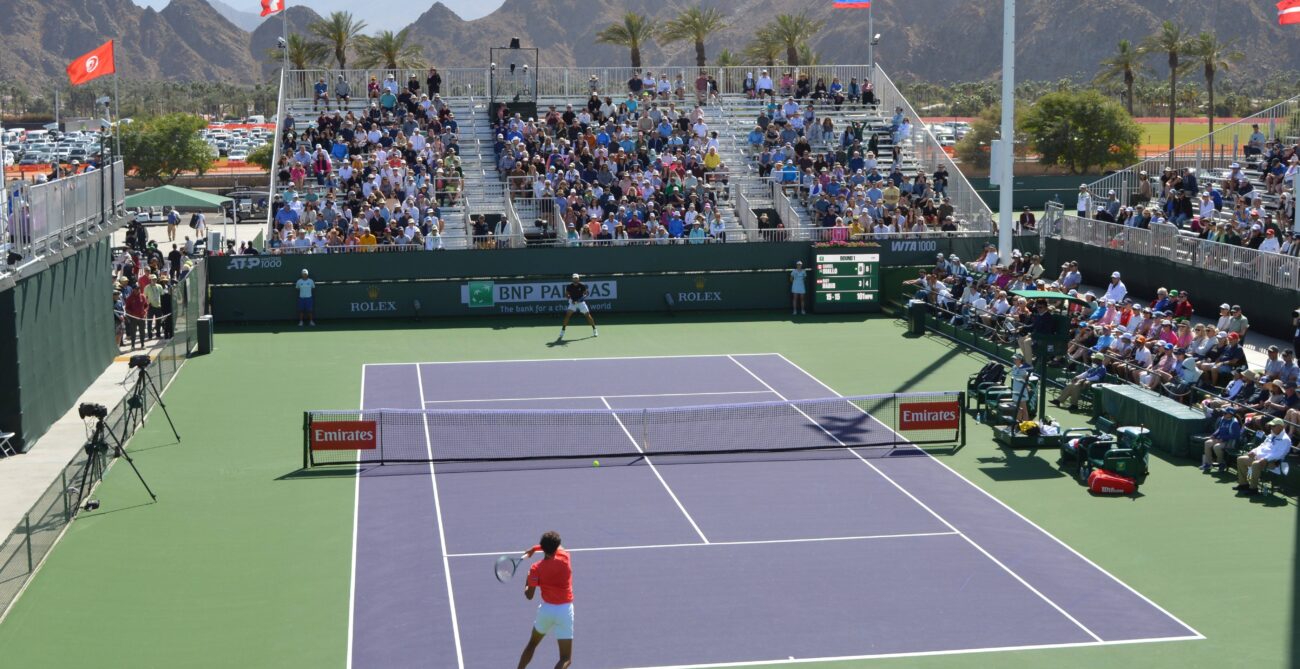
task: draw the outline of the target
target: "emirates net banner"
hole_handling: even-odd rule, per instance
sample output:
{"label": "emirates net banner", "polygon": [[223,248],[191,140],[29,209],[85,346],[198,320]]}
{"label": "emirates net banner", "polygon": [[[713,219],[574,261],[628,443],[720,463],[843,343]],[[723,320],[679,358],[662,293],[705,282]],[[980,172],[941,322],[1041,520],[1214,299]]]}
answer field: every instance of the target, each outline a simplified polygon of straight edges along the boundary
{"label": "emirates net banner", "polygon": [[361,420],[359,421],[338,421],[326,423],[317,423],[310,426],[309,440],[311,451],[360,450],[374,450],[378,444],[376,420]]}
{"label": "emirates net banner", "polygon": [[956,429],[960,426],[961,407],[958,401],[945,402],[922,402],[900,403],[898,407],[898,431],[906,431],[948,429]]}

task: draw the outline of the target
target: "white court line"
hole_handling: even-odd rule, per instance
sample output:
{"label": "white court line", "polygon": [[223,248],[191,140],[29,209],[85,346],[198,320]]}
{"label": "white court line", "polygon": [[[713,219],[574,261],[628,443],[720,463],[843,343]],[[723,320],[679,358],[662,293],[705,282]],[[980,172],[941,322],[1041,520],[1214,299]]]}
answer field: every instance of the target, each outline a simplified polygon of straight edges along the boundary
{"label": "white court line", "polygon": [[[958,536],[958,532],[939,532],[913,533],[835,537],[792,539],[748,540],[701,543],[686,543],[626,546],[593,547],[577,548],[565,547],[568,552],[599,552],[654,549],[764,545],[805,543],[820,543],[835,542],[946,536]],[[451,558],[472,557],[492,557],[512,553],[512,551],[487,552],[450,554]]]}
{"label": "white court line", "polygon": [[705,664],[678,665],[631,668],[632,669],[718,669],[792,664],[842,662],[860,660],[940,656],[1019,651],[1083,648],[1196,640],[1205,638],[1198,636],[1147,638],[1140,639],[1012,646],[873,654],[846,656],[806,658],[777,658],[766,660]]}
{"label": "white court line", "polygon": [[[422,421],[426,446],[426,452],[429,458],[429,469],[439,536],[451,617],[451,622],[458,668],[464,669],[464,661],[457,614],[456,609],[446,541],[437,483],[432,454],[431,438],[427,419]],[[422,405],[424,400],[422,377],[417,367],[416,373],[419,395]]]}
{"label": "white court line", "polygon": [[523,359],[472,360],[464,361],[431,361],[380,363],[364,363],[362,367],[378,366],[433,365],[480,364],[493,363],[530,362],[557,362],[622,360],[669,359],[726,358],[726,354],[685,354],[687,355],[655,356],[617,356],[573,358],[545,358]]}
{"label": "white court line", "polygon": [[[988,557],[991,561],[1085,632],[1096,641],[1101,642],[1101,638],[1064,609],[1038,590],[973,540],[960,532],[957,528],[866,459],[854,450],[848,447],[837,437],[818,422],[796,406],[792,405],[797,411],[869,467],[923,509],[953,531],[957,533],[978,551]],[[769,385],[760,377],[731,356],[727,357],[784,400],[788,401],[784,396]]]}
{"label": "white court line", "polygon": [[[353,660],[356,588],[356,578],[357,556],[359,524],[359,510],[362,464],[358,462],[355,473],[354,506],[350,571],[348,622],[346,669],[351,669]],[[359,410],[365,411],[365,383],[366,375],[363,367],[361,376]]]}
{"label": "white court line", "polygon": [[632,443],[661,484],[689,522],[697,534],[706,545],[710,542],[700,528],[662,476],[655,465],[645,453],[640,445],[605,398],[601,397],[601,401],[610,412],[615,421]]}
{"label": "white court line", "polygon": [[547,401],[589,399],[611,399],[634,398],[709,396],[736,395],[749,395],[753,394],[768,395],[773,394],[766,390],[739,391],[695,392],[646,394],[604,395],[570,396],[538,397],[496,398],[442,400],[426,400],[424,405],[439,404],[464,403],[508,402],[527,401]]}
{"label": "white court line", "polygon": [[[958,478],[970,485],[1019,518],[1065,548],[1076,556],[1102,573],[1142,600],[1173,620],[1195,635],[1187,638],[1196,639],[1205,639],[1203,635],[1180,619],[1100,566],[1084,555],[1014,509],[1001,500],[962,475],[945,463],[923,449],[919,449],[929,458],[946,469]],[[838,397],[843,397],[843,395],[780,353],[776,353],[781,359]],[[873,420],[900,437],[898,433],[871,416]]]}

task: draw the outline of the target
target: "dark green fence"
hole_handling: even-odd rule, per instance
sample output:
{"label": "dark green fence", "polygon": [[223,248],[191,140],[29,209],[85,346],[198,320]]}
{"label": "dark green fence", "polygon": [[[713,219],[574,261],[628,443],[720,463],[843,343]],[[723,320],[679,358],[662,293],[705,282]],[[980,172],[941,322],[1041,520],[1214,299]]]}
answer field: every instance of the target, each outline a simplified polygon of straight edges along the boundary
{"label": "dark green fence", "polygon": [[[562,287],[571,273],[580,273],[593,290],[589,303],[594,310],[628,312],[781,308],[788,305],[788,270],[799,260],[810,266],[816,249],[806,243],[749,243],[745,244],[516,249],[476,251],[257,256],[235,256],[211,259],[210,277],[213,315],[219,323],[294,319],[296,295],[293,285],[305,268],[316,282],[315,307],[319,319],[446,316],[549,313],[563,308]],[[989,237],[935,237],[893,240],[833,250],[880,253],[882,267],[932,264],[939,252],[973,259]],[[1036,236],[1017,240],[1028,248],[1036,248]]]}
{"label": "dark green fence", "polygon": [[111,243],[106,239],[75,252],[39,272],[18,280],[13,288],[0,292],[0,369],[6,370],[0,376],[0,429],[17,432],[15,447],[24,451],[58,419],[113,360],[115,353],[110,280],[112,274]]}
{"label": "dark green fence", "polygon": [[1159,287],[1189,291],[1197,314],[1217,320],[1219,304],[1241,304],[1253,330],[1287,341],[1295,339],[1295,329],[1292,324],[1292,311],[1300,306],[1300,297],[1295,292],[1252,281],[1242,281],[1223,274],[1155,257],[1143,256],[1077,242],[1049,239],[1045,253],[1045,267],[1056,268],[1065,260],[1079,260],[1085,283],[1097,286],[1107,285],[1111,271],[1120,270],[1130,294],[1147,300],[1153,299]]}

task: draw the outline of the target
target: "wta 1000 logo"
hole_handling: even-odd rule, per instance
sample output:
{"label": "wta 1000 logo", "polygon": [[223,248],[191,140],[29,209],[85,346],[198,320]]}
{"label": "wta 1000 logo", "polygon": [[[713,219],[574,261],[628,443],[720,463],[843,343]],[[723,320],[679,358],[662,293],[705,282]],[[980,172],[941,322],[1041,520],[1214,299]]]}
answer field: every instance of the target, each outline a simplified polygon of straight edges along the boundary
{"label": "wta 1000 logo", "polygon": [[902,431],[909,430],[943,429],[957,429],[960,425],[960,415],[961,409],[959,403],[955,401],[947,402],[917,402],[900,404],[898,409],[899,415],[898,429]]}

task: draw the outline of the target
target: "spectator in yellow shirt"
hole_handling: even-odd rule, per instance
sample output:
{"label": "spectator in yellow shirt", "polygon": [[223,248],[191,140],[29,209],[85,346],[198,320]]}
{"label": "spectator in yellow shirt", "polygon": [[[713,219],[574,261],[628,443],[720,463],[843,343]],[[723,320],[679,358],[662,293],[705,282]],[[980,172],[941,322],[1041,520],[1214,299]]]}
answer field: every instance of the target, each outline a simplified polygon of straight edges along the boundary
{"label": "spectator in yellow shirt", "polygon": [[717,169],[721,162],[721,157],[716,148],[710,147],[704,157],[704,165],[705,169],[711,171]]}
{"label": "spectator in yellow shirt", "polygon": [[892,210],[896,208],[900,199],[900,189],[891,183],[882,191],[882,199],[887,209]]}
{"label": "spectator in yellow shirt", "polygon": [[364,250],[369,251],[373,249],[373,247],[377,246],[377,239],[371,231],[367,229],[362,234],[359,239],[359,246],[363,247]]}

